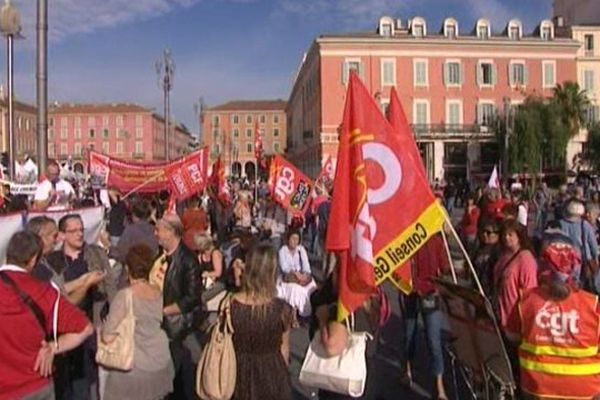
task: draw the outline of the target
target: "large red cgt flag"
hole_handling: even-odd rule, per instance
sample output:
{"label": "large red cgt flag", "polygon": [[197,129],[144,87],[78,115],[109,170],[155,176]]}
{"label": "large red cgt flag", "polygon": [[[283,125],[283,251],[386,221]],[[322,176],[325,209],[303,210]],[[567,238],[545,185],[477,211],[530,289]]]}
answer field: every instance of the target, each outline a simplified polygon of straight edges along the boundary
{"label": "large red cgt flag", "polygon": [[341,252],[339,288],[338,319],[342,320],[361,306],[384,280],[390,278],[396,269],[405,263],[442,227],[445,216],[430,190],[418,152],[408,125],[404,125],[398,133],[394,130],[356,74],[352,72],[348,88],[340,140],[330,220],[326,243],[326,249]]}
{"label": "large red cgt flag", "polygon": [[206,147],[186,157],[179,162],[170,164],[165,167],[165,175],[167,176],[171,193],[177,200],[182,201],[202,191],[207,185],[207,174],[208,152]]}
{"label": "large red cgt flag", "polygon": [[222,204],[227,205],[231,203],[231,198],[229,186],[225,174],[225,167],[222,162],[220,155],[212,166],[212,171],[208,183],[212,188],[215,196]]}

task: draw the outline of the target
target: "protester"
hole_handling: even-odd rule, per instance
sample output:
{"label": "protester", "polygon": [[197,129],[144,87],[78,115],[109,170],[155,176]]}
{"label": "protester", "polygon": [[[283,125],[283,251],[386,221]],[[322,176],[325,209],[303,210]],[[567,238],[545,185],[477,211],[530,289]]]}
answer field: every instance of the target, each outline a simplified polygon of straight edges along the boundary
{"label": "protester", "polygon": [[[37,263],[43,245],[38,237],[30,232],[18,232],[10,238],[6,253],[7,263],[0,268],[0,398],[35,400],[54,399],[54,386],[51,379],[54,356],[68,352],[81,345],[93,332],[93,328],[86,316],[68,301],[61,297],[58,290],[45,283],[38,280],[29,274]],[[53,342],[57,336],[49,337],[51,332],[58,336],[57,342]]]}
{"label": "protester", "polygon": [[267,244],[259,244],[248,255],[241,280],[240,292],[234,295],[231,304],[231,317],[233,328],[233,340],[236,356],[236,386],[232,400],[291,400],[293,397],[290,377],[288,372],[290,331],[294,317],[292,308],[282,300],[276,298],[277,258],[274,248]]}
{"label": "protester", "polygon": [[[84,228],[82,218],[77,214],[67,214],[59,220],[58,226],[59,232],[59,239],[63,244],[61,249],[48,255],[47,259],[49,264],[58,274],[62,274],[66,283],[76,280],[92,270],[101,275],[103,279],[84,293],[78,305],[96,327],[100,326],[101,321],[106,312],[109,303],[117,292],[117,278],[110,267],[106,252],[101,248],[93,244],[87,244],[84,239]],[[97,368],[95,362],[96,343],[94,338],[90,338],[79,348],[60,357],[57,361],[57,375],[55,379],[58,399],[85,399],[89,397],[97,384]]]}
{"label": "protester", "polygon": [[121,195],[117,190],[108,190],[110,205],[110,210],[108,214],[108,221],[107,230],[109,234],[111,243],[112,246],[116,245],[125,228],[125,224],[128,211],[127,205]]}
{"label": "protester", "polygon": [[311,268],[306,250],[300,243],[300,234],[296,231],[290,231],[287,236],[287,244],[281,247],[278,254],[280,274],[280,279],[277,285],[278,296],[288,302],[298,313],[300,317],[307,317],[311,316],[310,295],[316,288],[316,284],[312,276]]}
{"label": "protester", "polygon": [[447,399],[446,393],[443,381],[444,363],[442,344],[442,334],[443,316],[440,307],[440,299],[433,281],[434,278],[439,277],[449,270],[449,261],[441,234],[437,234],[430,239],[416,254],[413,258],[412,263],[413,292],[409,295],[400,295],[400,303],[404,322],[405,334],[406,373],[409,379],[413,379],[413,368],[417,354],[417,321],[419,313],[424,321],[430,361],[429,370],[435,379],[438,399]]}
{"label": "protester", "polygon": [[481,284],[485,293],[489,296],[493,293],[493,270],[500,256],[501,251],[500,238],[500,227],[494,218],[481,221],[479,232],[479,246],[473,257],[473,263]]}
{"label": "protester", "polygon": [[197,251],[195,240],[196,235],[206,233],[209,227],[208,216],[206,212],[200,205],[200,199],[197,195],[187,201],[187,206],[181,218],[184,228],[184,243],[192,250]]}
{"label": "protester", "polygon": [[258,214],[258,226],[261,239],[270,241],[276,251],[279,250],[282,244],[282,237],[285,233],[287,222],[287,212],[277,204],[272,197],[268,196],[265,201]]}
{"label": "protester", "polygon": [[112,302],[110,311],[101,331],[101,340],[106,343],[110,343],[116,339],[115,330],[128,313],[127,298],[127,291],[131,290],[133,303],[133,313],[135,317],[134,354],[134,366],[132,370],[128,371],[109,370],[103,395],[103,399],[154,400],[161,400],[173,390],[174,370],[167,336],[161,328],[163,309],[162,293],[149,283],[148,279],[153,260],[151,249],[144,245],[138,245],[131,247],[126,257],[126,267],[129,277],[130,287],[119,291]]}
{"label": "protester", "polygon": [[477,240],[477,229],[481,212],[477,206],[475,200],[475,194],[470,194],[467,199],[465,211],[460,227],[462,238],[465,243],[470,254],[472,254],[476,248]]}
{"label": "protester", "polygon": [[251,194],[247,191],[239,191],[239,197],[233,209],[233,213],[235,220],[235,226],[243,229],[250,230],[252,222],[252,209],[250,204]]}
{"label": "protester", "polygon": [[175,378],[173,384],[176,398],[190,400],[195,399],[195,377],[196,365],[200,357],[200,351],[199,328],[203,319],[202,286],[200,279],[201,271],[197,256],[183,242],[183,225],[179,217],[174,214],[167,214],[156,224],[156,234],[158,241],[164,252],[160,257],[164,262],[154,274],[154,278],[162,289],[164,306],[163,311],[163,326],[170,340],[170,348],[175,370]]}
{"label": "protester", "polygon": [[542,281],[539,287],[526,290],[521,297],[519,308],[521,312],[516,314],[506,330],[507,334],[514,342],[519,343],[520,375],[521,388],[525,395],[532,398],[595,399],[600,393],[600,378],[597,367],[600,356],[598,352],[600,324],[600,316],[597,297],[580,289],[577,284],[578,267],[581,261],[579,252],[567,242],[555,241],[546,246],[542,254],[543,264],[550,272]]}
{"label": "protester", "polygon": [[541,184],[537,186],[535,193],[533,197],[533,203],[535,210],[535,233],[540,234],[545,229],[548,217],[548,205],[550,204],[551,200],[547,185],[544,181]]}
{"label": "protester", "polygon": [[60,177],[60,167],[56,161],[50,160],[48,163],[46,170],[46,179],[39,183],[34,196],[34,209],[39,210],[46,210],[50,211],[55,210],[64,210],[69,208],[69,203],[75,197],[75,192],[71,184]]}
{"label": "protester", "polygon": [[131,209],[132,217],[132,223],[126,226],[116,246],[112,247],[110,252],[111,256],[123,264],[131,246],[143,244],[148,247],[154,257],[158,252],[158,242],[154,233],[154,227],[149,221],[151,212],[149,203],[145,200],[141,199],[134,202]]}

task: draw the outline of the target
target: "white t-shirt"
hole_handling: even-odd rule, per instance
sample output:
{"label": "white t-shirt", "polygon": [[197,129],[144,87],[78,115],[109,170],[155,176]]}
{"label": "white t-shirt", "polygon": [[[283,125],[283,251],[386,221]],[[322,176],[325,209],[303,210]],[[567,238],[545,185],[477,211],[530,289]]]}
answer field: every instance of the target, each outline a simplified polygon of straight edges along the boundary
{"label": "white t-shirt", "polygon": [[[69,205],[68,202],[70,197],[74,196],[75,192],[71,184],[66,181],[61,179],[56,184],[55,190],[57,194],[48,207],[47,210],[52,211],[67,209]],[[34,196],[34,201],[47,201],[53,188],[52,183],[46,179],[38,185],[37,189]]]}
{"label": "white t-shirt", "polygon": [[528,209],[526,205],[524,204],[519,204],[518,209],[518,214],[517,219],[520,224],[524,226],[528,226]]}

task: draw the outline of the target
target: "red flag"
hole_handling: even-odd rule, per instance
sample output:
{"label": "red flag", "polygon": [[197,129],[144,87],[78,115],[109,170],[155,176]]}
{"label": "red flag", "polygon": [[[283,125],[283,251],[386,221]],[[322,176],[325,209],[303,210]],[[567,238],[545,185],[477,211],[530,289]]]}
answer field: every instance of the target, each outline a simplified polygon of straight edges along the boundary
{"label": "red flag", "polygon": [[321,170],[320,173],[315,182],[315,185],[320,184],[324,185],[328,183],[333,182],[334,176],[334,170],[333,161],[331,156],[329,156],[326,161]]}
{"label": "red flag", "polygon": [[177,200],[175,195],[172,191],[170,195],[168,205],[165,213],[168,214],[176,214],[176,200]]}
{"label": "red flag", "polygon": [[225,174],[225,168],[221,160],[220,155],[213,165],[211,175],[209,179],[209,184],[213,189],[217,199],[226,205],[231,203],[231,200],[229,186]]}
{"label": "red flag", "polygon": [[258,122],[256,122],[255,127],[255,141],[254,145],[255,157],[257,161],[257,164],[261,164],[262,166],[263,148],[263,141],[260,128]]}
{"label": "red flag", "polygon": [[375,287],[391,276],[394,271],[412,257],[426,241],[442,228],[445,216],[430,190],[421,161],[408,124],[402,125],[397,133],[382,114],[378,106],[356,74],[352,72],[348,88],[338,154],[336,173],[329,226],[326,242],[326,249],[341,252],[338,313],[338,318],[343,319],[360,307],[375,291]]}
{"label": "red flag", "polygon": [[180,162],[168,165],[165,169],[165,174],[167,175],[172,195],[179,200],[184,200],[203,190],[207,185],[207,174],[208,152],[206,148],[184,159]]}
{"label": "red flag", "polygon": [[268,183],[271,193],[272,198],[285,209],[297,215],[304,215],[310,202],[310,195],[313,185],[312,181],[292,164],[277,154],[271,161],[270,172]]}

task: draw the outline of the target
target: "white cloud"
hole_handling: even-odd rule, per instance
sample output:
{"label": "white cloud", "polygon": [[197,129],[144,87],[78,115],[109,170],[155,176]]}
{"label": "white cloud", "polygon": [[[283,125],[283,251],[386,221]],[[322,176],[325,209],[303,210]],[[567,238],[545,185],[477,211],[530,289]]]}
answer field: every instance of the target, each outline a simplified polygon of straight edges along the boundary
{"label": "white cloud", "polygon": [[[110,28],[125,23],[148,19],[167,13],[178,7],[190,7],[201,0],[49,0],[48,4],[49,26],[49,39],[55,42],[60,41],[73,34],[89,33],[101,29]],[[24,35],[28,38],[27,42],[31,44],[35,42],[36,14],[36,0],[17,0],[12,2],[20,11],[22,16],[23,30]]]}

